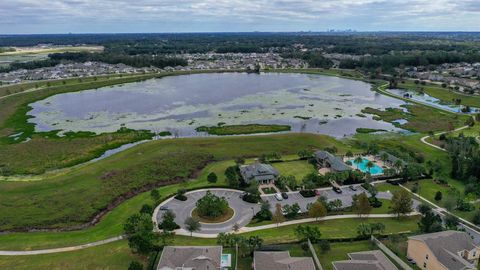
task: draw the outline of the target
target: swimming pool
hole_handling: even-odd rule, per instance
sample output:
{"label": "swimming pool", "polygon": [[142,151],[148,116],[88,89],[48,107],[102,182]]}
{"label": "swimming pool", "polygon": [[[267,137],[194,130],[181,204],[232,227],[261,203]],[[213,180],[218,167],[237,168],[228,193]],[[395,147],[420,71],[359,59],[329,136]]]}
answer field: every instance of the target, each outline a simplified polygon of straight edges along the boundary
{"label": "swimming pool", "polygon": [[383,168],[382,168],[374,163],[374,166],[369,169],[366,164],[370,161],[368,159],[364,158],[363,158],[361,163],[357,163],[354,159],[350,160],[349,160],[355,168],[357,168],[361,171],[365,173],[369,171],[371,175],[374,175],[383,174]]}
{"label": "swimming pool", "polygon": [[221,257],[221,267],[231,267],[231,254],[222,254]]}

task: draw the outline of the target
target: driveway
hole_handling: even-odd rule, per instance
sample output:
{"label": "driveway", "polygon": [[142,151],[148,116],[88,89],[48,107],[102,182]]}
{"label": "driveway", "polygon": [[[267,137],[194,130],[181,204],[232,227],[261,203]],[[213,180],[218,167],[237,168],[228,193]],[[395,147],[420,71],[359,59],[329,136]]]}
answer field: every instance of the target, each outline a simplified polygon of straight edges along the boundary
{"label": "driveway", "polygon": [[[241,227],[243,227],[249,223],[255,213],[257,213],[260,209],[260,205],[245,202],[239,197],[243,193],[242,191],[226,189],[209,189],[214,195],[221,197],[225,197],[228,202],[230,207],[234,210],[234,214],[232,218],[226,222],[213,224],[203,223],[201,225],[201,229],[198,233],[209,234],[216,234],[222,232],[227,232],[232,231],[233,226],[237,224]],[[196,206],[196,202],[206,194],[207,190],[198,190],[186,193],[187,199],[186,201],[182,201],[172,198],[161,204],[162,209],[165,207],[172,211],[176,215],[175,222],[183,229],[185,229],[184,221],[191,216],[191,213]],[[161,217],[164,211],[166,210],[159,210],[158,212],[154,213],[157,223],[161,223]]]}

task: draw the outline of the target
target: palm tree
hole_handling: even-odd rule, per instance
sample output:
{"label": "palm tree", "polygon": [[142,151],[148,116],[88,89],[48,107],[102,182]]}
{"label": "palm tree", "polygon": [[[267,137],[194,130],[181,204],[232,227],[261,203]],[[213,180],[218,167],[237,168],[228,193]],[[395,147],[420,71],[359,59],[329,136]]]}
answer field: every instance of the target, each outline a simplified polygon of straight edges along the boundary
{"label": "palm tree", "polygon": [[356,162],[357,169],[359,169],[360,162],[361,163],[363,162],[363,158],[361,156],[357,156],[354,160],[355,164]]}
{"label": "palm tree", "polygon": [[397,170],[397,172],[400,172],[402,167],[403,167],[403,162],[400,160],[396,160],[394,164],[394,166]]}
{"label": "palm tree", "polygon": [[368,161],[366,165],[367,169],[368,167],[368,172],[371,173],[371,167],[372,169],[375,165],[372,161]]}
{"label": "palm tree", "polygon": [[380,158],[385,164],[387,162],[388,158],[388,154],[386,153],[382,153],[382,156],[381,154]]}

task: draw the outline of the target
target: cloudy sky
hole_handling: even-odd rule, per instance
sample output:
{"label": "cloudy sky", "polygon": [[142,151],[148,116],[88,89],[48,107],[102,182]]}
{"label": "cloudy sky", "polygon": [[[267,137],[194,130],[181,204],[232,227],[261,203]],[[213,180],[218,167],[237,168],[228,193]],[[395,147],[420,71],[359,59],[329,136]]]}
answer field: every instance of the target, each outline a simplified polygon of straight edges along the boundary
{"label": "cloudy sky", "polygon": [[480,31],[480,0],[0,0],[0,34],[31,33],[69,33],[142,32],[176,32],[261,31],[324,31],[328,29],[354,29],[360,31],[394,30],[395,31],[408,30],[427,31],[434,30],[451,31]]}

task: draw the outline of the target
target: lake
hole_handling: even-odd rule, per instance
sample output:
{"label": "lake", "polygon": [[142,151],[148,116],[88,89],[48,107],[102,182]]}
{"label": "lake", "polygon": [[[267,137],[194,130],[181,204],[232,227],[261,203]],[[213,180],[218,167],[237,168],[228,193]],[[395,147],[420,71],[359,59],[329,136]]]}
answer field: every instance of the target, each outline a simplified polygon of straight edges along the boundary
{"label": "lake", "polygon": [[55,130],[70,131],[114,132],[121,127],[136,129],[147,129],[155,132],[168,131],[180,137],[206,136],[205,133],[194,131],[198,126],[212,126],[223,122],[227,125],[240,124],[286,124],[291,126],[293,132],[306,132],[326,134],[336,137],[342,137],[354,134],[356,129],[360,127],[393,131],[403,131],[389,123],[373,120],[370,115],[361,115],[361,110],[366,107],[382,109],[389,107],[397,108],[405,102],[383,95],[371,90],[371,85],[364,82],[329,76],[288,73],[265,73],[259,74],[237,73],[210,73],[174,76],[69,93],[58,94],[30,104],[33,109],[27,113],[32,116],[29,120],[38,132]]}

